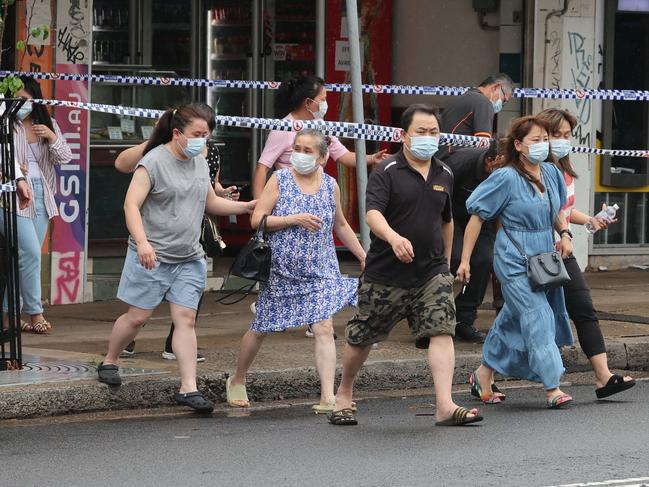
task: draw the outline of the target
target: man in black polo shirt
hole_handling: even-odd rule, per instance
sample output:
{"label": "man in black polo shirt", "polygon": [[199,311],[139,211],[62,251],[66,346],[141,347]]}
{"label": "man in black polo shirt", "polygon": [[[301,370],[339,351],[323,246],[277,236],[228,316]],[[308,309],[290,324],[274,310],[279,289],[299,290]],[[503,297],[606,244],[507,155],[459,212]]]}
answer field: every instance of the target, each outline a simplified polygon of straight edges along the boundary
{"label": "man in black polo shirt", "polygon": [[[456,271],[460,263],[465,229],[470,218],[466,208],[467,199],[479,184],[487,178],[494,168],[497,155],[497,143],[492,139],[488,148],[469,147],[456,149],[445,161],[453,172],[454,180],[452,203],[454,226],[454,233],[451,266],[452,273]],[[474,327],[478,308],[482,303],[491,277],[495,236],[495,226],[491,223],[483,226],[477,241],[471,264],[472,278],[455,298],[457,324],[455,330],[456,338],[480,343],[484,342],[485,334]]]}
{"label": "man in black polo shirt", "polygon": [[357,423],[352,406],[353,382],[369,353],[372,344],[385,340],[396,323],[406,318],[418,348],[428,349],[428,358],[435,388],[437,425],[459,425],[482,420],[475,409],[469,410],[454,404],[451,393],[455,359],[452,339],[455,327],[455,310],[453,300],[453,277],[448,270],[453,239],[452,202],[453,175],[449,168],[432,156],[437,152],[440,131],[437,109],[426,105],[412,105],[403,112],[402,121],[404,149],[380,163],[370,176],[367,189],[367,222],[372,232],[370,249],[366,259],[365,273],[359,288],[359,308],[357,314],[347,325],[341,382],[337,392],[334,412],[329,415],[329,421],[336,425],[352,425]]}

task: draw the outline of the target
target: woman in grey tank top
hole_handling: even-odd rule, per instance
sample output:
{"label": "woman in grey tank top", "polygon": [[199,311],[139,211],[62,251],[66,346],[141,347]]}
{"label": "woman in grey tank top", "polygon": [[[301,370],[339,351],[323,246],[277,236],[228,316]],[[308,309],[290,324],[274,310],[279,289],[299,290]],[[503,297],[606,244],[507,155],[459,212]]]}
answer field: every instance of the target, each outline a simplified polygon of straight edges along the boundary
{"label": "woman in grey tank top", "polygon": [[127,193],[124,206],[126,222],[130,234],[128,250],[118,290],[118,298],[129,305],[128,311],[117,319],[112,331],[107,355],[98,368],[99,380],[111,386],[121,386],[118,364],[120,352],[131,342],[162,300],[168,301],[175,330],[172,346],[177,359],[181,381],[180,390],[175,395],[176,403],[191,407],[198,412],[212,412],[213,404],[202,396],[196,386],[196,336],[194,328],[198,304],[205,288],[206,266],[203,250],[199,242],[201,220],[204,212],[215,215],[244,214],[253,212],[256,202],[236,202],[217,197],[210,183],[208,167],[202,154],[209,131],[208,124],[197,108],[187,105],[176,109],[167,110],[160,119],[144,152],[144,156],[137,166]]}

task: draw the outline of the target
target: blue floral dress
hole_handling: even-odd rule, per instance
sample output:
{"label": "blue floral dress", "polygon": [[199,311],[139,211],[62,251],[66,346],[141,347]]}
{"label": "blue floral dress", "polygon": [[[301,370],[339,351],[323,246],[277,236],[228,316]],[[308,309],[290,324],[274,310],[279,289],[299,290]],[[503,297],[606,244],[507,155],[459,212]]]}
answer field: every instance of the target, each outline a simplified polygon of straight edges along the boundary
{"label": "blue floral dress", "polygon": [[[494,250],[494,270],[502,285],[505,304],[492,326],[483,346],[483,364],[503,374],[543,383],[547,390],[559,387],[560,378],[565,371],[558,347],[572,344],[573,339],[565,304],[562,287],[535,292],[531,289],[522,256],[501,229],[497,235]],[[486,221],[500,218],[500,222],[529,256],[554,250],[554,233],[551,228],[558,211],[566,203],[566,189],[563,175],[553,164],[543,163],[541,168],[546,192],[543,196],[510,166],[497,170],[474,191],[466,203],[468,211]],[[553,216],[551,220],[548,196],[552,198]]]}
{"label": "blue floral dress", "polygon": [[252,331],[263,333],[282,331],[288,328],[313,324],[327,319],[345,307],[356,305],[358,280],[341,276],[335,250],[333,234],[336,206],[334,192],[336,181],[327,174],[322,174],[322,185],[315,195],[304,194],[297,185],[290,169],[282,169],[275,172],[279,188],[279,198],[271,215],[284,216],[308,212],[319,217],[325,222],[319,231],[311,232],[301,227],[295,226],[269,233],[267,238],[272,251],[270,280],[266,283],[262,283],[256,306],[256,317],[251,326]]}

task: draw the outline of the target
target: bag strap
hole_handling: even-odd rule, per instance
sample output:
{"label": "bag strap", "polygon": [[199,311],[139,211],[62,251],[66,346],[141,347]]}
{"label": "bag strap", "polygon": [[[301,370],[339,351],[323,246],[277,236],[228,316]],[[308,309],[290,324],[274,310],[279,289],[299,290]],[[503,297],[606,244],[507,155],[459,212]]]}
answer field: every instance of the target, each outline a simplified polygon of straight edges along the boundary
{"label": "bag strap", "polygon": [[[235,290],[230,292],[223,296],[215,300],[215,302],[227,306],[236,304],[242,301],[249,296],[257,282],[253,282],[253,283],[245,285]],[[243,291],[243,295],[239,298],[232,301],[226,302],[225,300],[241,292]],[[218,291],[222,293],[222,290]]]}
{"label": "bag strap", "polygon": [[[238,303],[247,297],[251,293],[253,289],[256,284],[256,280],[250,284],[245,284],[239,288],[234,290],[215,300],[215,302],[225,305],[232,305]],[[223,293],[231,275],[232,274],[228,273],[223,282],[221,288],[218,293]],[[244,291],[243,296],[233,301],[225,302],[225,300],[241,292]]]}
{"label": "bag strap", "polygon": [[[550,231],[554,237],[554,213],[551,194],[549,185],[545,184],[543,170],[541,167],[541,181],[544,185],[546,189],[545,196],[548,199],[550,207]],[[500,225],[509,239],[523,258],[527,265],[529,258],[520,245],[513,239],[511,235],[507,230],[506,225]],[[530,182],[531,189],[536,192],[536,190]]]}
{"label": "bag strap", "polygon": [[501,225],[501,227],[506,235],[521,255],[527,265],[529,259],[525,252],[523,250],[521,246],[513,239],[511,235],[507,230],[506,226],[505,225]]}
{"label": "bag strap", "polygon": [[269,215],[263,215],[262,219],[261,219],[259,224],[255,233],[255,239],[262,241],[266,240],[265,239],[265,236],[267,224],[267,219]]}

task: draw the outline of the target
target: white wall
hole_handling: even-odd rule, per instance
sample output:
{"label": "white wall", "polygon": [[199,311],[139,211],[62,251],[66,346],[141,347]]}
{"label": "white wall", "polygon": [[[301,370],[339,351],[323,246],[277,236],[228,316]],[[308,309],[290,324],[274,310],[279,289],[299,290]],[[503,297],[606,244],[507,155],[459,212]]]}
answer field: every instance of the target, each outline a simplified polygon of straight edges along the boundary
{"label": "white wall", "polygon": [[[489,74],[498,72],[499,64],[499,31],[482,31],[478,25],[478,17],[471,5],[471,0],[394,0],[393,32],[393,84],[425,85],[475,86]],[[445,106],[452,100],[448,97],[440,97],[408,95],[393,95],[393,106],[406,106],[413,103],[431,103],[440,106]],[[486,20],[492,25],[497,25],[499,20],[496,15],[489,15]]]}
{"label": "white wall", "polygon": [[[564,1],[560,0],[537,0],[535,14],[534,87],[559,88],[596,88],[600,83],[603,73],[597,66],[603,62],[597,46],[603,44],[603,0],[571,0],[566,14],[552,16],[546,26],[546,20],[550,12],[562,9]],[[535,113],[549,107],[556,107],[569,110],[578,118],[578,124],[574,133],[573,144],[594,147],[596,142],[596,131],[601,129],[601,101],[589,100],[548,100],[534,99],[533,106]],[[579,176],[576,182],[576,209],[592,215],[595,157],[583,154],[576,154],[570,157],[574,167]],[[576,256],[582,269],[587,265],[590,246],[588,235],[580,225],[573,228],[575,235],[574,245]]]}

